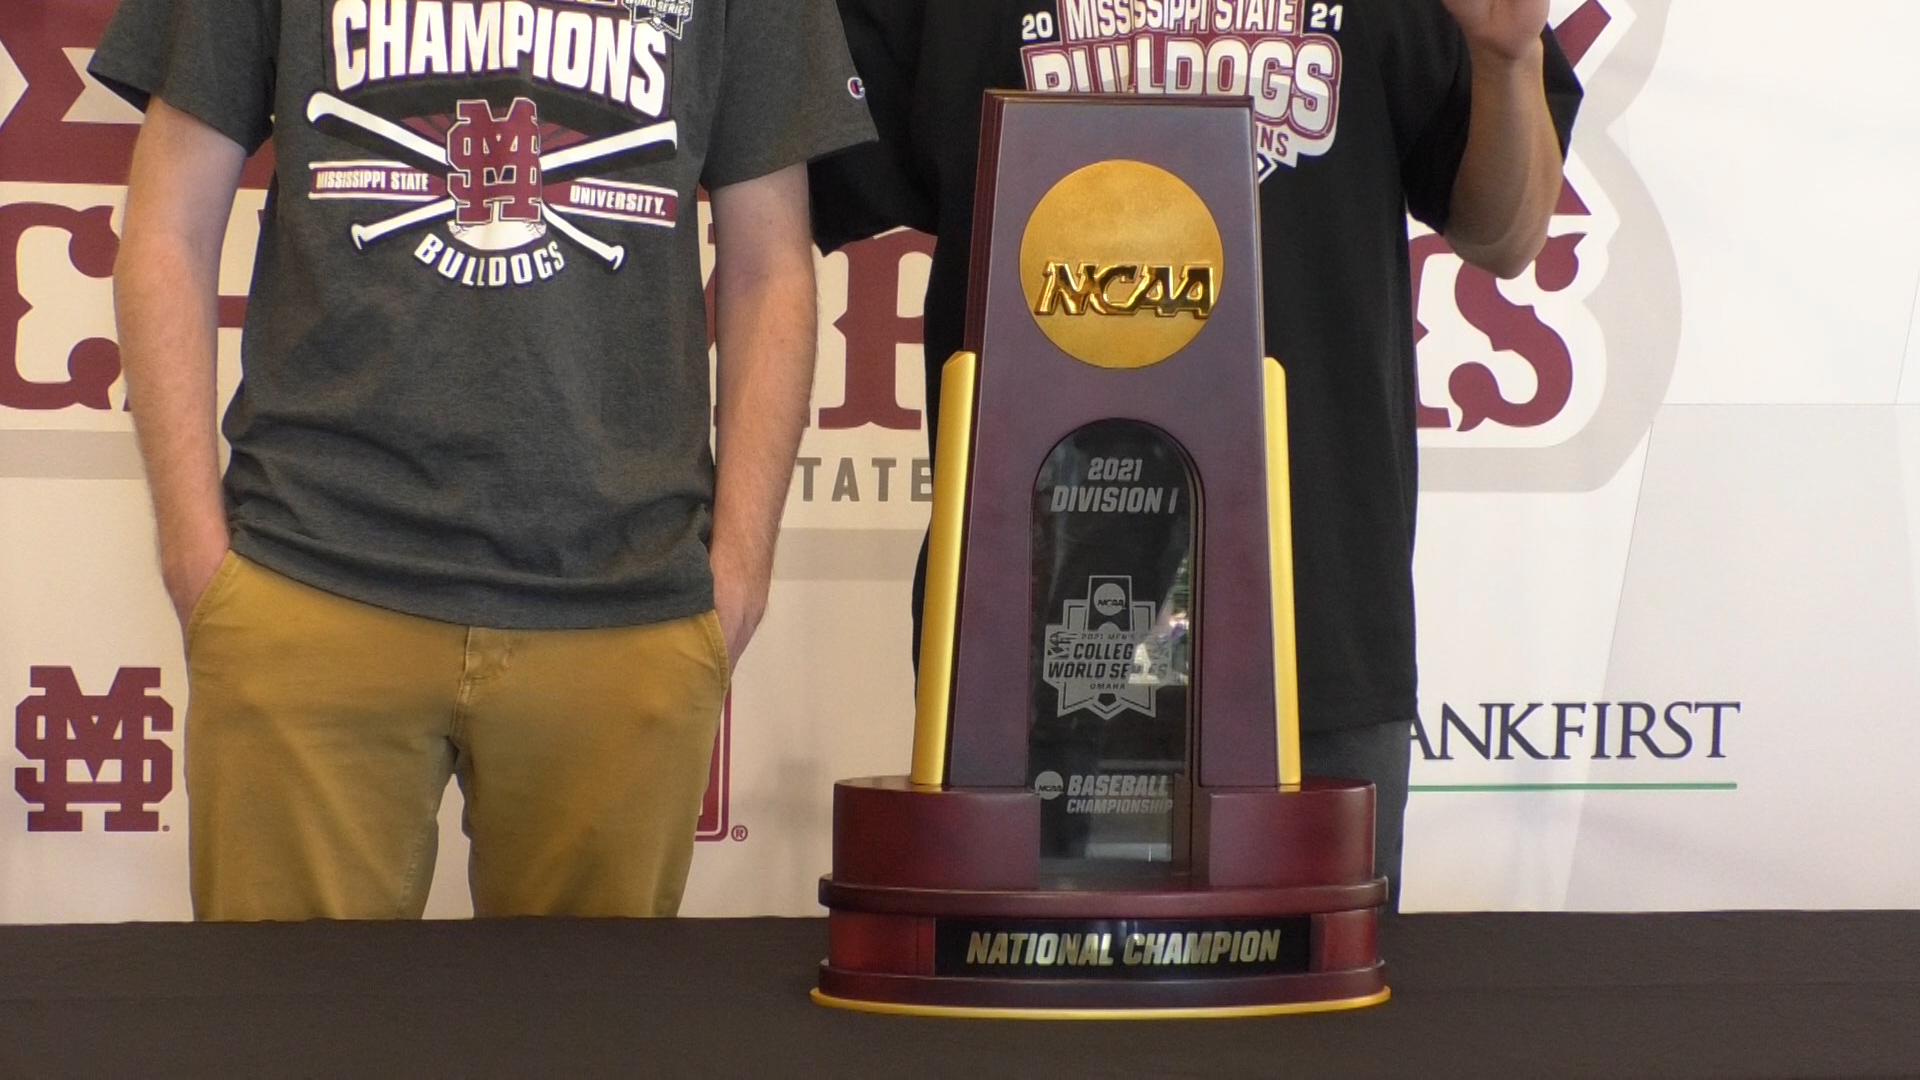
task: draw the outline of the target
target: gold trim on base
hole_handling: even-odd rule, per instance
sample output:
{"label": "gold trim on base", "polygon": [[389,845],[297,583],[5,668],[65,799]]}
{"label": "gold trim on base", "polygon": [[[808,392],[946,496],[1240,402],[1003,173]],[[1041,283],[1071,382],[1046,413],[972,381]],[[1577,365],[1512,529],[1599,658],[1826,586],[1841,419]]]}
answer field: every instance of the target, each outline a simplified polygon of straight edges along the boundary
{"label": "gold trim on base", "polygon": [[1360,998],[1250,1006],[1182,1008],[1098,1009],[979,1007],[927,1005],[868,1001],[835,997],[816,988],[809,993],[812,1002],[826,1007],[877,1014],[933,1018],[1076,1021],[1096,1020],[1113,1021],[1232,1019],[1348,1011],[1380,1005],[1391,999],[1390,987]]}

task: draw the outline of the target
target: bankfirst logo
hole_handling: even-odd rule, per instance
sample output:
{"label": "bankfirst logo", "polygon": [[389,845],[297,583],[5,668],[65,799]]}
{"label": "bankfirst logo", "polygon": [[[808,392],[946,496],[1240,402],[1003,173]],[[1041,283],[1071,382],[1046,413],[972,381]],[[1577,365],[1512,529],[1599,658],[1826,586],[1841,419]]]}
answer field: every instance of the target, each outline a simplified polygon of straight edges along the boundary
{"label": "bankfirst logo", "polygon": [[1412,725],[1414,760],[1412,792],[1434,794],[1528,795],[1549,792],[1731,792],[1739,790],[1737,746],[1752,724],[1744,703],[1734,699],[1622,700],[1483,701],[1476,704],[1442,702],[1436,711],[1424,708]]}
{"label": "bankfirst logo", "polygon": [[1624,700],[1595,702],[1490,702],[1467,708],[1443,703],[1438,718],[1415,718],[1413,740],[1425,761],[1453,761],[1458,754],[1486,761],[1674,761],[1692,758],[1726,760],[1729,725],[1740,718],[1744,703],[1734,700],[1653,702]]}
{"label": "bankfirst logo", "polygon": [[153,734],[174,730],[173,706],[157,694],[162,678],[158,668],[120,668],[106,695],[85,695],[73,669],[65,667],[32,667],[29,684],[41,692],[23,699],[16,708],[15,746],[22,756],[37,765],[15,771],[15,789],[33,808],[26,817],[29,832],[82,832],[82,806],[107,807],[103,824],[106,832],[158,832],[161,827],[156,807],[173,791],[173,748]]}

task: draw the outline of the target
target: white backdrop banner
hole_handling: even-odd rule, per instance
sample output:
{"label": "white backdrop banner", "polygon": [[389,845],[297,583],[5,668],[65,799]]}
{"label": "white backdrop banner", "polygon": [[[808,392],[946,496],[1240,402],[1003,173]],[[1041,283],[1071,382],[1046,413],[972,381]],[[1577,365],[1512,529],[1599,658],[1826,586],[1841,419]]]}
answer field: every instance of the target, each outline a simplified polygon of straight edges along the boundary
{"label": "white backdrop banner", "polygon": [[[1408,828],[1405,905],[1425,911],[1920,907],[1920,801],[1909,773],[1920,756],[1920,150],[1920,69],[1910,63],[1920,4],[1865,0],[1847,7],[1845,52],[1830,43],[1808,5],[1777,0],[1555,0],[1553,19],[1590,90],[1548,250],[1528,275],[1506,284],[1463,266],[1438,237],[1415,234],[1423,493],[1417,562],[1422,687]],[[109,283],[137,114],[83,73],[115,0],[9,0],[0,7],[0,700],[16,720],[0,748],[0,923],[187,918],[182,734],[187,692],[177,629],[158,579],[147,498],[125,408]],[[739,670],[713,772],[685,909],[689,915],[816,914],[815,884],[830,862],[830,787],[835,778],[906,771],[912,734],[907,591],[932,492],[923,423],[920,303],[930,261],[927,237],[897,232],[820,260],[821,357],[810,427],[795,471],[768,620]],[[232,394],[259,217],[272,169],[269,153],[251,163],[232,218],[221,276],[221,394]],[[467,915],[458,790],[449,790],[430,915]]]}

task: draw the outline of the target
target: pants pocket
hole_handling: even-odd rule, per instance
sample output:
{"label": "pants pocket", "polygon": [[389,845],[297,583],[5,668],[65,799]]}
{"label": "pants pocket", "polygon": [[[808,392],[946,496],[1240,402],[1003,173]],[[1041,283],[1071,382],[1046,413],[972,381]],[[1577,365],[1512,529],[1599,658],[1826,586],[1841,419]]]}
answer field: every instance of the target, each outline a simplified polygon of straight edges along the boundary
{"label": "pants pocket", "polygon": [[190,652],[200,626],[229,589],[229,585],[238,572],[240,558],[230,548],[223,557],[214,575],[205,588],[189,614],[184,631],[184,644]]}
{"label": "pants pocket", "polygon": [[706,632],[722,687],[730,686],[732,672],[729,654],[723,631],[716,611],[710,610],[699,618]]}

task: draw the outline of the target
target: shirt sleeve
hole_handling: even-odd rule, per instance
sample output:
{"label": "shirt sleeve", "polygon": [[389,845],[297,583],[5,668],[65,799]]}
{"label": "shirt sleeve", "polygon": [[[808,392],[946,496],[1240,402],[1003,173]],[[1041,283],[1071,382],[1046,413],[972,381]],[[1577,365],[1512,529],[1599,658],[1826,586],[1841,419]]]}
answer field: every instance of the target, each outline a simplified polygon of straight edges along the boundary
{"label": "shirt sleeve", "polygon": [[143,111],[155,96],[217,130],[250,154],[271,136],[278,32],[277,0],[123,0],[88,67],[91,75]]}
{"label": "shirt sleeve", "polygon": [[[1438,0],[1412,0],[1397,6],[1381,53],[1409,213],[1425,224],[1443,233],[1449,223],[1454,189],[1467,146],[1471,114],[1472,68],[1464,33]],[[1543,34],[1545,90],[1563,156],[1568,150],[1583,91],[1569,61],[1550,29]]]}
{"label": "shirt sleeve", "polygon": [[850,148],[815,162],[810,169],[814,236],[823,252],[902,226],[933,232],[934,206],[912,165],[911,121],[926,0],[838,0],[851,58],[880,141]]}
{"label": "shirt sleeve", "polygon": [[701,182],[711,190],[765,175],[874,138],[838,17],[830,0],[735,0],[727,5],[721,83]]}

